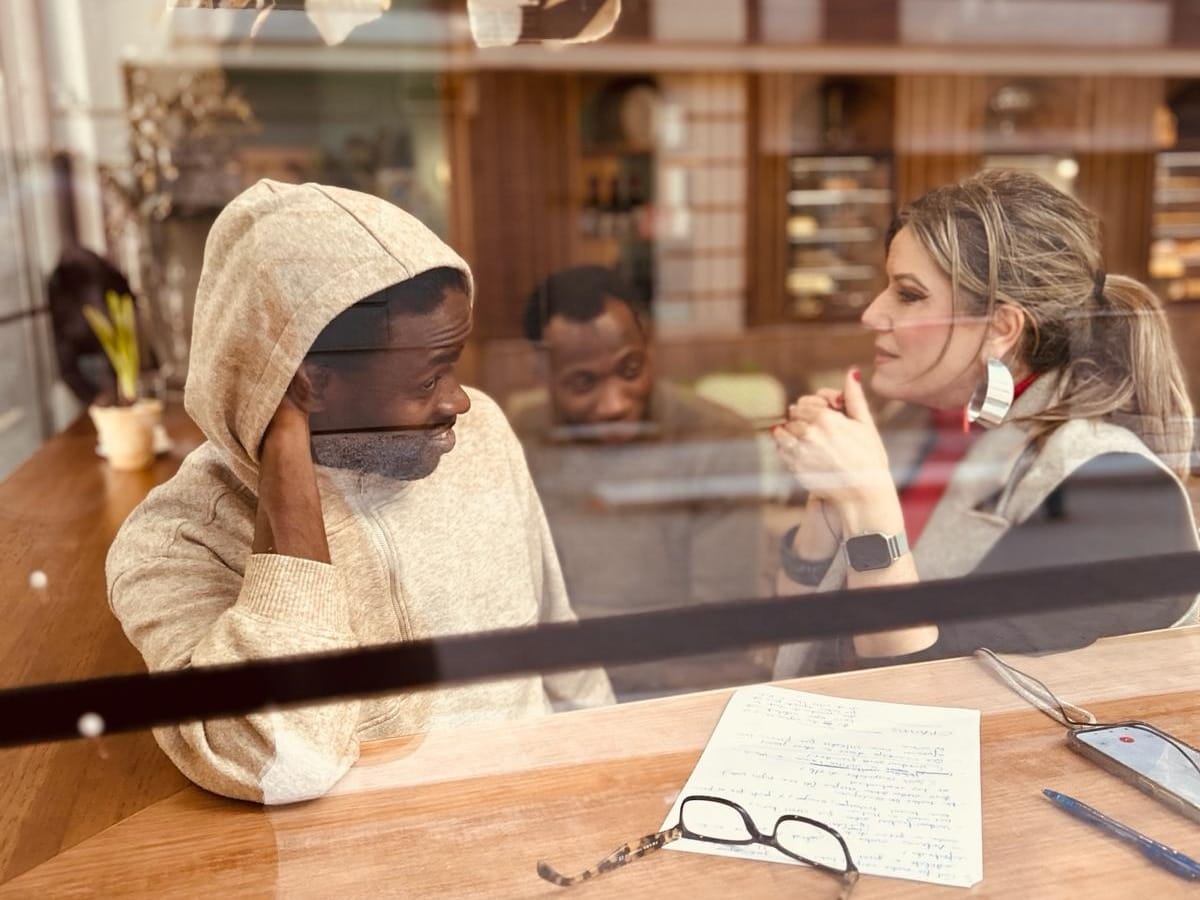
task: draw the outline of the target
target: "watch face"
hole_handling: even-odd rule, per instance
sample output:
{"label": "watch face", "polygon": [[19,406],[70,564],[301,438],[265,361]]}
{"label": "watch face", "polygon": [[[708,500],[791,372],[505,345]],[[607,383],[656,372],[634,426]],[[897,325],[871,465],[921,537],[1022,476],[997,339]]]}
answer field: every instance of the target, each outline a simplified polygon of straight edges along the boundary
{"label": "watch face", "polygon": [[869,534],[852,537],[846,543],[847,557],[852,567],[859,571],[865,571],[886,568],[892,564],[893,560],[886,537],[881,534]]}

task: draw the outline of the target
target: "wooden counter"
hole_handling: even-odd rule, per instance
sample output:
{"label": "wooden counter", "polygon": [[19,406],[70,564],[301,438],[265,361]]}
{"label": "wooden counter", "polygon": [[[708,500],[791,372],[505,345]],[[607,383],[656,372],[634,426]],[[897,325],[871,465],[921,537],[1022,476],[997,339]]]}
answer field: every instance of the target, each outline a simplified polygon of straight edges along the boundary
{"label": "wooden counter", "polygon": [[[374,743],[330,797],[274,810],[218,798],[190,786],[160,800],[144,794],[143,811],[63,852],[0,888],[0,896],[377,896],[480,898],[553,897],[563,891],[537,878],[534,863],[542,857],[567,871],[585,868],[625,842],[656,830],[698,757],[729,693],[714,691],[509,724],[448,731]],[[1066,749],[1063,729],[1012,694],[974,660],[961,659],[788,682],[808,690],[875,700],[981,707],[985,879],[969,893],[991,897],[1168,897],[1192,890],[1187,883],[1147,863],[1137,852],[1066,816],[1039,795],[1045,785],[1071,794],[1184,851],[1200,856],[1200,828]],[[1022,661],[1026,669],[1103,718],[1146,717],[1185,740],[1200,744],[1200,628],[1104,640],[1088,650]],[[798,867],[662,852],[571,891],[571,897],[767,897],[833,897],[837,888],[828,876]],[[864,875],[854,898],[956,896],[967,891]]]}
{"label": "wooden counter", "polygon": [[[145,671],[142,660],[123,634],[106,601],[104,565],[108,547],[124,519],[152,487],[170,478],[186,455],[203,439],[182,410],[170,409],[165,423],[174,445],[146,472],[114,472],[95,452],[96,435],[86,416],[49,442],[0,485],[0,598],[6,623],[0,631],[0,687]],[[186,781],[164,758],[148,733],[108,737],[101,756],[96,745],[79,742],[0,750],[0,881],[5,881],[186,785]],[[48,583],[42,591],[30,585],[31,572],[44,571]]]}

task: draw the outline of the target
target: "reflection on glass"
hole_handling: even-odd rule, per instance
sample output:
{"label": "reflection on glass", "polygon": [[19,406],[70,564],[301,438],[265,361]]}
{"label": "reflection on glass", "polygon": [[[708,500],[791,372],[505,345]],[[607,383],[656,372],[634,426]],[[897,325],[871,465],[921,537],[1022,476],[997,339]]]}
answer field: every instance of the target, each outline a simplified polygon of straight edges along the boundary
{"label": "reflection on glass", "polygon": [[[368,22],[341,0],[275,3],[191,2],[166,14],[166,0],[0,2],[0,559],[8,628],[0,682],[6,687],[489,631],[720,602],[777,594],[808,623],[855,604],[835,591],[1196,550],[1189,470],[1200,318],[1200,80],[1185,72],[1200,35],[1187,4],[1063,0],[1047,3],[624,0],[613,33],[590,46],[543,46],[542,39],[598,37],[619,4],[586,0],[532,6],[505,0],[499,48],[479,48],[466,0],[370,4]],[[14,751],[0,882],[41,869],[57,848],[125,834],[108,827],[193,783],[267,804],[325,795],[371,753],[418,756],[425,786],[469,728],[496,729],[462,771],[500,759],[522,788],[548,778],[527,761],[542,741],[584,775],[570,802],[595,792],[597,758],[630,772],[629,730],[660,756],[674,733],[641,709],[695,725],[709,688],[832,671],[859,690],[985,706],[970,678],[944,680],[923,662],[987,645],[1020,652],[1072,651],[1060,665],[1112,700],[1179,689],[1195,605],[1148,578],[1144,602],[1013,617],[1001,601],[988,618],[802,646],[731,648],[721,654],[379,697],[168,727],[145,733]],[[133,295],[144,368],[137,390],[164,429],[134,471],[123,471],[86,414],[113,379],[81,309],[102,305],[105,287]],[[992,359],[1010,369],[1014,402],[996,428],[962,427]],[[163,812],[227,814],[236,807],[184,791]],[[594,286],[564,285],[561,308],[546,285],[584,266]],[[464,788],[454,799],[476,819],[497,804]],[[571,718],[543,712],[669,695]],[[844,670],[913,662],[894,679]],[[666,749],[679,757],[699,746],[693,735]],[[309,853],[311,836],[293,834],[296,859]],[[505,743],[518,716],[529,743]],[[1134,670],[1137,691],[1107,676]]]}
{"label": "reflection on glass", "polygon": [[[522,442],[555,541],[573,608],[583,618],[749,598],[761,592],[761,448],[749,422],[733,410],[658,376],[649,312],[635,288],[611,269],[587,265],[559,271],[533,289],[525,310],[525,334],[534,346],[544,384],[509,401],[509,418]],[[633,699],[680,690],[728,685],[767,677],[766,658],[751,651],[738,651],[691,659],[617,667],[609,671],[619,698]]]}

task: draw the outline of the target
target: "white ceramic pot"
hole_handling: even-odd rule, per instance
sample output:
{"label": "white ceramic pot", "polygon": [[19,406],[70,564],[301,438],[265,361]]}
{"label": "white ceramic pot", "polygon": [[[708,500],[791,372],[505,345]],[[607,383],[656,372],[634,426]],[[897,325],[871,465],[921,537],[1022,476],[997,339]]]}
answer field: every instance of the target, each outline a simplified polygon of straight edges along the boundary
{"label": "white ceramic pot", "polygon": [[150,399],[142,399],[127,407],[103,406],[89,406],[89,415],[95,426],[98,436],[100,454],[106,457],[113,468],[122,471],[140,470],[149,467],[154,459],[154,435],[156,425],[161,421],[162,411],[161,401]]}

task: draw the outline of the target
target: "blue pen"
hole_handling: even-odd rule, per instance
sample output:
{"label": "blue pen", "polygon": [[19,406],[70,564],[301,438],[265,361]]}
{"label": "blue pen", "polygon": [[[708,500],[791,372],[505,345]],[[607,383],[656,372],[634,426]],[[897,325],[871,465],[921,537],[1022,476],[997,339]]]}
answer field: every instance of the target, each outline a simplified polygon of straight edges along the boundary
{"label": "blue pen", "polygon": [[1134,845],[1153,863],[1181,877],[1192,879],[1200,879],[1200,864],[1191,858],[1128,827],[1074,798],[1049,789],[1043,789],[1042,793],[1067,813]]}

